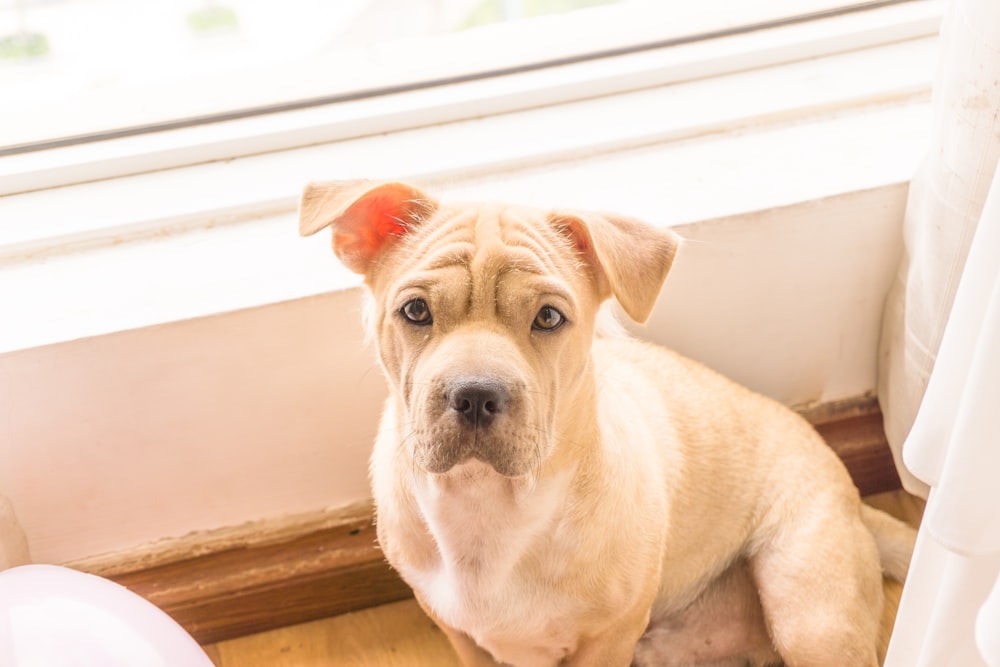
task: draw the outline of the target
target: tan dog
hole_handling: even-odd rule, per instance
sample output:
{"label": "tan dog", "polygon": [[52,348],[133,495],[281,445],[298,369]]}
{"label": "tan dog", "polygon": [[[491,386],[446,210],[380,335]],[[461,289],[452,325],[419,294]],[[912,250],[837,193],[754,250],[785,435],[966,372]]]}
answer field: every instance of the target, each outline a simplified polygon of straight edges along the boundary
{"label": "tan dog", "polygon": [[490,205],[442,206],[411,185],[355,181],[307,185],[301,203],[301,232],[308,235],[332,225],[334,252],[348,267],[364,276],[374,301],[370,323],[391,389],[370,466],[381,547],[467,665],[553,666],[702,665],[877,666],[883,570],[904,577],[913,531],[885,515],[864,507],[843,465],[808,423],[784,407],[666,349],[622,336],[595,335],[595,321],[601,303],[613,295],[633,320],[646,320],[680,243],[676,234],[621,217]]}

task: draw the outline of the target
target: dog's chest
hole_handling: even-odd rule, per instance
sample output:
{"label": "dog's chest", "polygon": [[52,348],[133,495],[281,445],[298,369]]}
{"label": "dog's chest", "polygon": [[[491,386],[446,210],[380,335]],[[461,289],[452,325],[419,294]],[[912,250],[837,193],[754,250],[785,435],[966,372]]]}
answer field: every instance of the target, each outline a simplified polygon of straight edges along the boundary
{"label": "dog's chest", "polygon": [[481,478],[475,487],[448,490],[443,494],[418,492],[418,500],[436,543],[440,557],[425,569],[403,572],[441,621],[468,634],[502,662],[530,667],[551,667],[576,649],[578,626],[573,622],[580,610],[580,601],[567,595],[549,582],[559,579],[576,546],[560,538],[556,516],[562,483],[532,490],[531,502],[520,502],[500,489],[487,488],[494,482]]}
{"label": "dog's chest", "polygon": [[425,573],[421,590],[426,602],[445,623],[466,633],[501,662],[524,667],[552,667],[576,650],[578,641],[576,624],[571,621],[577,612],[579,603],[534,582],[526,581],[515,574],[502,582],[495,573],[479,574],[462,573],[442,567],[433,572]]}

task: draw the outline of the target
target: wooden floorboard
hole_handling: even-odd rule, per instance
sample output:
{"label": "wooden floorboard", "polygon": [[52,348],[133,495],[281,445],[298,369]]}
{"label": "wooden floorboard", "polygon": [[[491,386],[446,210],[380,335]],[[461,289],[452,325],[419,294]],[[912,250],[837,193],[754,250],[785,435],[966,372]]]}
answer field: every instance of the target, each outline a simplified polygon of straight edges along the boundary
{"label": "wooden floorboard", "polygon": [[460,663],[452,651],[445,637],[423,613],[415,601],[411,599],[335,617],[222,642],[205,648],[216,667],[389,667],[460,667]]}

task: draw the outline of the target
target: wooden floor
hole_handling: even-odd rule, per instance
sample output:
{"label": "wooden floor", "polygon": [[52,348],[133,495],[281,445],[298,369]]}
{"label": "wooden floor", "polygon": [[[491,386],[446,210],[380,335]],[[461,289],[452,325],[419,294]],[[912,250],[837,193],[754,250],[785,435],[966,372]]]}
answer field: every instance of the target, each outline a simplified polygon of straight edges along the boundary
{"label": "wooden floor", "polygon": [[[315,667],[335,665],[341,667],[459,667],[458,662],[444,637],[421,611],[413,599],[362,611],[205,646],[206,651],[217,667]],[[923,510],[923,502],[902,492],[892,492],[866,498],[869,503],[918,526]]]}
{"label": "wooden floor", "polygon": [[460,667],[446,639],[420,609],[415,601],[411,599],[366,610],[223,642],[205,647],[209,656],[218,667],[410,667]]}

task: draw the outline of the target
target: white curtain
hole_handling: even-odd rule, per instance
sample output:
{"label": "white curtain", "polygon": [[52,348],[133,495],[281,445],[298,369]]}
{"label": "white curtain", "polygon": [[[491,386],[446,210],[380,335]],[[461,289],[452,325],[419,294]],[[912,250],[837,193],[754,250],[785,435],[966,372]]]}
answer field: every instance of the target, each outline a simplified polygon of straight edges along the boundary
{"label": "white curtain", "polygon": [[934,91],[934,122],[928,156],[912,181],[904,226],[904,256],[896,283],[887,300],[880,357],[879,393],[887,432],[906,489],[929,499],[886,663],[887,667],[1000,667],[1000,315],[1000,121],[1000,0],[952,0],[942,31],[942,53]]}

